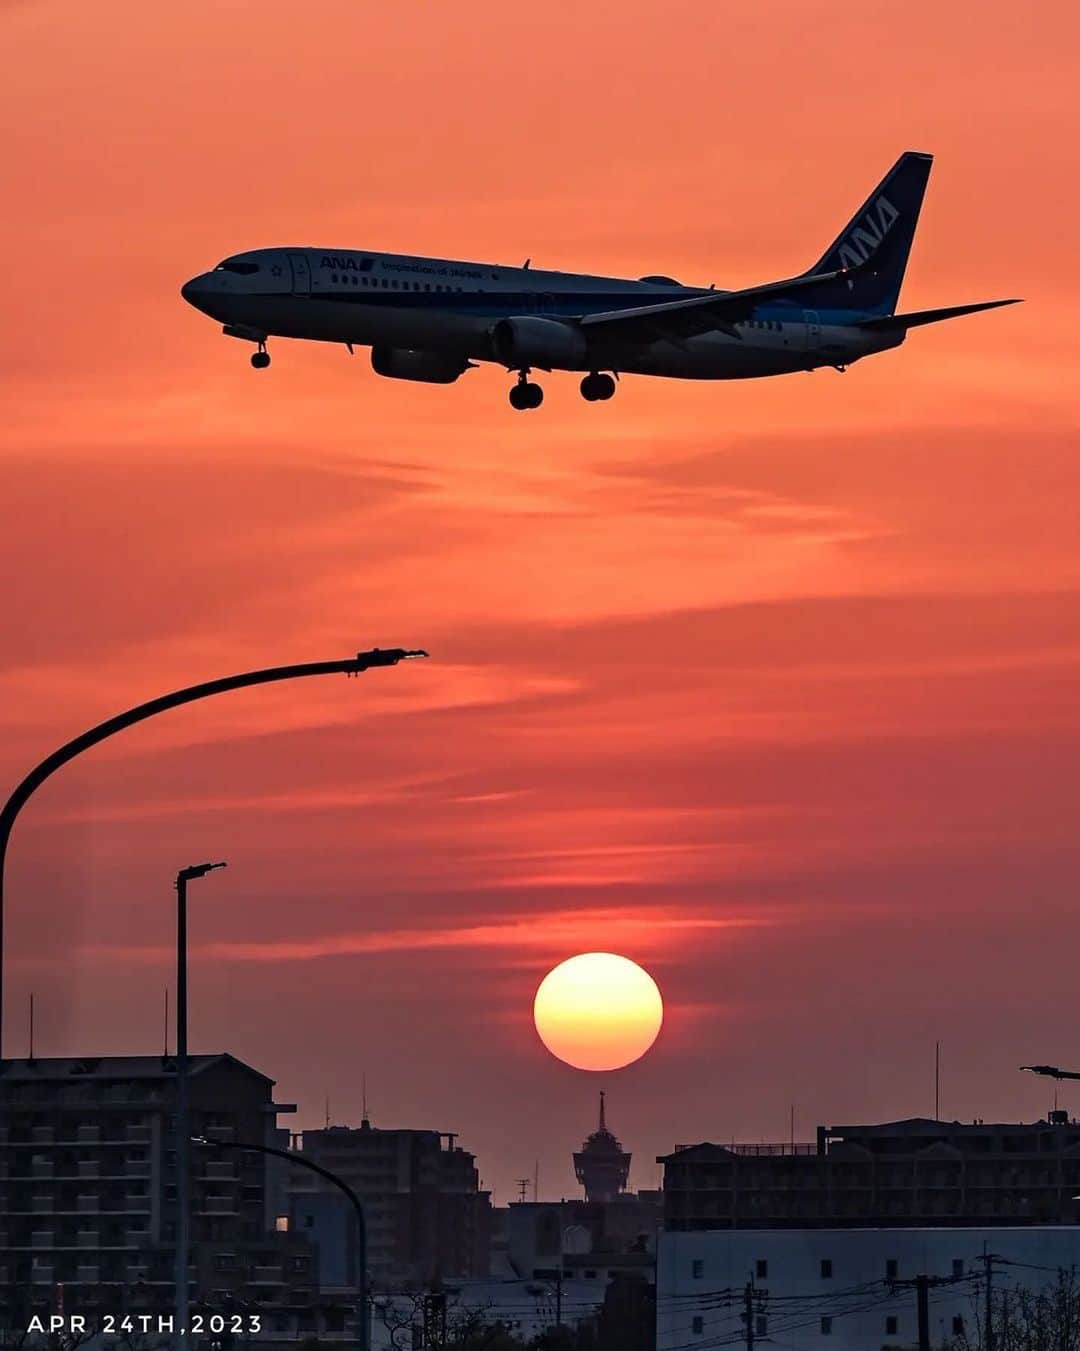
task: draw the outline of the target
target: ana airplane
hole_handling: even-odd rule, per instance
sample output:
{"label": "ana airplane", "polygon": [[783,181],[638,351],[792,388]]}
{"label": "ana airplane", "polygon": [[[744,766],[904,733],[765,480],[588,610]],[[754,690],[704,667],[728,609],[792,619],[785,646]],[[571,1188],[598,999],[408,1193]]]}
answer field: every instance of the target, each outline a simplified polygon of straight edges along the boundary
{"label": "ana airplane", "polygon": [[897,315],[895,311],[933,157],[909,151],[900,158],[815,265],[799,276],[734,291],[684,286],[667,276],[631,280],[515,267],[374,252],[281,247],[236,254],[182,286],[182,298],[223,325],[224,334],[255,343],[252,366],[267,368],[271,336],[370,346],[372,366],[379,375],[415,381],[450,384],[479,361],[496,362],[519,376],[509,395],[514,409],[537,408],[544,393],[529,377],[534,369],[582,371],[581,393],[587,401],[609,400],[622,373],[708,380],[759,377],[830,367],[842,371],[859,359],[901,345],[911,328],[1013,303],[1011,298]]}

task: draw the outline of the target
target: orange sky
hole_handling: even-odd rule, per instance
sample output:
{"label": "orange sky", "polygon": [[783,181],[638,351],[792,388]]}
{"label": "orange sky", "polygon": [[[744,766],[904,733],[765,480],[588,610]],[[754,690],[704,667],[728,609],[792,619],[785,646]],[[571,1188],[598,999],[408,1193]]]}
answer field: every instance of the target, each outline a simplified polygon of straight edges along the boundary
{"label": "orange sky", "polygon": [[[8,0],[0,9],[6,195],[2,398],[0,769],[9,783],[63,738],[139,699],[221,673],[399,643],[431,648],[427,665],[230,696],[136,730],[65,771],[29,809],[12,844],[7,1051],[25,1053],[25,996],[37,991],[39,1054],[157,1050],[172,934],[171,874],[202,857],[230,860],[193,898],[193,1044],[232,1050],[275,1077],[302,1124],[357,1118],[364,1071],[375,1121],[460,1131],[501,1200],[539,1157],[542,1195],[570,1193],[569,1152],[592,1125],[597,1080],[552,1061],[530,1030],[531,995],[547,967],[578,950],[615,949],[646,965],[665,992],[666,1027],[649,1057],[605,1079],[611,1122],[636,1155],[635,1183],[651,1185],[654,1153],[700,1137],[783,1138],[793,1100],[799,1127],[928,1111],[935,1037],[943,1040],[945,1112],[1031,1118],[1047,1108],[1047,1090],[1014,1072],[1023,1060],[1080,1062],[1076,1025],[1080,592],[1076,426],[1077,15],[1072,5],[862,3],[546,5],[224,2],[178,6]],[[851,370],[711,387],[627,378],[612,404],[583,404],[572,376],[552,376],[539,414],[511,413],[505,373],[484,367],[448,389],[378,380],[363,354],[280,341],[269,373],[178,298],[179,283],[234,250],[288,243],[378,248],[739,286],[807,267],[901,149],[937,154],[903,299],[905,309],[1020,294],[1026,305],[913,334],[906,347]]]}

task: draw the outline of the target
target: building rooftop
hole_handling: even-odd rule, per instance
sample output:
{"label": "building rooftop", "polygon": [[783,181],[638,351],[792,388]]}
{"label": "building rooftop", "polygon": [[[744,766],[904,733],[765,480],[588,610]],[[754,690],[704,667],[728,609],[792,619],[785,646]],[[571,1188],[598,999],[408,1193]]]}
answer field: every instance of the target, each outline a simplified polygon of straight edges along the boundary
{"label": "building rooftop", "polygon": [[[7,1059],[0,1061],[0,1081],[25,1081],[66,1080],[72,1078],[114,1080],[167,1078],[175,1075],[177,1065],[173,1056],[157,1055],[153,1056],[122,1056]],[[219,1064],[228,1063],[272,1085],[274,1081],[227,1052],[188,1056],[189,1074],[193,1076]]]}

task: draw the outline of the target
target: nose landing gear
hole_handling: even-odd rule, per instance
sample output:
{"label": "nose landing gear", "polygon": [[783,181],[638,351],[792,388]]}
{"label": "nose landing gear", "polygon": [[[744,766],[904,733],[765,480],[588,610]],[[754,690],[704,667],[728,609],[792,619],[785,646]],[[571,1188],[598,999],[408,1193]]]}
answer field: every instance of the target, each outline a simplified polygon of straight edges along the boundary
{"label": "nose landing gear", "polygon": [[265,341],[259,341],[257,352],[252,355],[250,359],[252,367],[256,369],[264,369],[270,366],[271,360],[270,355],[266,349]]}
{"label": "nose landing gear", "polygon": [[604,401],[609,399],[614,395],[616,388],[616,383],[612,376],[605,373],[593,372],[581,380],[580,390],[582,397],[587,401]]}
{"label": "nose landing gear", "polygon": [[520,370],[517,384],[509,392],[509,401],[514,410],[525,410],[538,408],[543,401],[544,394],[542,388],[537,384],[528,380],[529,369]]}

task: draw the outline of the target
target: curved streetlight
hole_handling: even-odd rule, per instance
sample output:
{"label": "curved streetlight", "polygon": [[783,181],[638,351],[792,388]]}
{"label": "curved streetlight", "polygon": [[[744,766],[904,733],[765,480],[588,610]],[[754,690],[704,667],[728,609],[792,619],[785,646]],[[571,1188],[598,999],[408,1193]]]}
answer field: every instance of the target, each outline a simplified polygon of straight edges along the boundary
{"label": "curved streetlight", "polygon": [[297,1153],[259,1144],[244,1142],[210,1140],[204,1137],[191,1137],[191,1143],[208,1148],[254,1152],[281,1158],[294,1165],[305,1167],[331,1183],[346,1195],[353,1206],[357,1223],[357,1244],[358,1290],[360,1311],[358,1344],[358,1351],[368,1351],[367,1262],[367,1246],[366,1225],[362,1202],[354,1190],[339,1176]]}
{"label": "curved streetlight", "polygon": [[1026,1065],[1019,1068],[1023,1071],[1027,1071],[1042,1077],[1048,1077],[1059,1080],[1080,1080],[1080,1072],[1063,1070],[1056,1066],[1042,1065]]}
{"label": "curved streetlight", "polygon": [[336,674],[355,675],[373,667],[392,666],[403,660],[429,655],[423,650],[375,648],[344,660],[308,663],[263,669],[202,683],[156,698],[126,711],[88,730],[59,748],[30,771],[14,790],[0,811],[0,1066],[3,1058],[3,983],[5,951],[3,941],[4,875],[8,842],[19,812],[34,792],[57,770],[74,758],[112,735],[148,718],[188,703],[240,688],[311,676]]}

